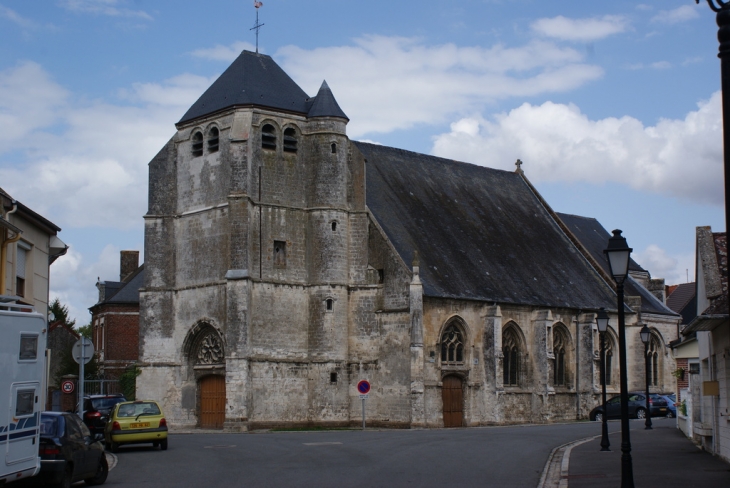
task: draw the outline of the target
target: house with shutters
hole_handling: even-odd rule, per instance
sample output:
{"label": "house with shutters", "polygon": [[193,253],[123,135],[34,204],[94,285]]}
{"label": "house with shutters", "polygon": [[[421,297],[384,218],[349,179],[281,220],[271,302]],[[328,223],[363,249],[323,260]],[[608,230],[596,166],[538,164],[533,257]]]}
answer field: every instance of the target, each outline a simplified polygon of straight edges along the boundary
{"label": "house with shutters", "polygon": [[[355,385],[364,378],[372,384],[366,413],[368,425],[400,428],[470,426],[587,418],[600,393],[595,315],[600,308],[608,309],[614,331],[617,323],[616,295],[601,252],[609,238],[598,244],[590,228],[598,223],[555,213],[528,180],[518,161],[516,171],[503,171],[347,138],[348,118],[325,81],[311,98],[267,55],[244,51],[181,117],[173,136],[149,163],[149,206],[145,219],[145,273],[140,293],[138,396],[159,398],[170,423],[236,431],[283,426],[346,426],[361,423],[361,401]],[[634,263],[626,306],[632,385],[644,385],[643,346],[637,333],[645,321],[653,321],[656,388],[661,388],[672,365],[665,345],[675,337],[678,318],[650,289],[661,285]],[[612,372],[618,368],[617,346],[613,348]]]}

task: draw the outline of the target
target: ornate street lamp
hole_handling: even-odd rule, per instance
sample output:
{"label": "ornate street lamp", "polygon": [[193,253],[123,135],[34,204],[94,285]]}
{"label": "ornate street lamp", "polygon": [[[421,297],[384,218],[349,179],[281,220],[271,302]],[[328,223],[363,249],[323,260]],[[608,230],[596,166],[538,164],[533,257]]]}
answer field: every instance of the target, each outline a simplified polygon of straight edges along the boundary
{"label": "ornate street lamp", "polygon": [[646,412],[645,429],[652,429],[651,413],[650,408],[650,395],[649,391],[650,385],[650,363],[648,354],[648,350],[651,333],[649,329],[645,323],[640,331],[641,340],[644,344],[646,380]]}
{"label": "ornate street lamp", "polygon": [[610,451],[609,447],[610,445],[608,437],[607,420],[606,395],[605,353],[605,348],[604,335],[606,332],[608,327],[609,317],[604,308],[602,307],[597,314],[596,319],[600,341],[600,372],[602,391],[602,406],[603,410],[602,421],[602,428],[601,451]]}
{"label": "ornate street lamp", "polygon": [[628,247],[626,240],[621,234],[622,230],[613,230],[613,236],[609,239],[608,247],[604,252],[607,256],[611,273],[617,285],[618,326],[619,338],[620,372],[620,397],[622,438],[621,447],[622,454],[621,459],[621,488],[634,488],[629,427],[626,350],[624,302],[624,281],[628,273],[629,258],[632,249]]}

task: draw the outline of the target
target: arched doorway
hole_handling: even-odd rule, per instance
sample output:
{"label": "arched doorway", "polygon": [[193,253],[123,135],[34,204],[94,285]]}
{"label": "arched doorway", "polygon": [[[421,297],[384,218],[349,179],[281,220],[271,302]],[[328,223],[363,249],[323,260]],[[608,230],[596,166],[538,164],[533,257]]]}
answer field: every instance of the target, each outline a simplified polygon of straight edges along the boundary
{"label": "arched doorway", "polygon": [[199,385],[200,403],[200,428],[219,429],[223,428],[225,416],[226,392],[225,377],[221,375],[209,375],[200,379]]}
{"label": "arched doorway", "polygon": [[460,377],[453,375],[448,375],[443,378],[442,387],[443,415],[444,427],[463,427],[463,383]]}

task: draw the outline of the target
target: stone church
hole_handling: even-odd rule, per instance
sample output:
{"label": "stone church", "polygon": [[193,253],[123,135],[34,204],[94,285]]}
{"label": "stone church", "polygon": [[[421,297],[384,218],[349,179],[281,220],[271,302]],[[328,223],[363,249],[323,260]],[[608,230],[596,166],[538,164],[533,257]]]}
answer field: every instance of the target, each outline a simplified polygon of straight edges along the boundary
{"label": "stone church", "polygon": [[[604,306],[611,314],[609,391],[618,391],[616,295],[602,253],[610,235],[593,219],[555,214],[520,170],[503,171],[348,139],[348,119],[325,82],[315,97],[308,96],[269,56],[244,51],[176,123],[177,132],[149,164],[149,208],[145,218],[145,278],[140,294],[140,374],[137,395],[161,400],[168,420],[176,425],[241,430],[287,426],[347,426],[361,423],[362,403],[355,384],[365,378],[373,385],[366,402],[367,425],[403,428],[469,426],[585,418],[600,393],[595,312]],[[661,293],[662,284],[633,262],[626,311],[631,388],[644,388],[644,351],[637,332],[647,322],[653,331],[653,389],[671,391],[673,362],[666,344],[677,336],[678,316],[663,305]]]}

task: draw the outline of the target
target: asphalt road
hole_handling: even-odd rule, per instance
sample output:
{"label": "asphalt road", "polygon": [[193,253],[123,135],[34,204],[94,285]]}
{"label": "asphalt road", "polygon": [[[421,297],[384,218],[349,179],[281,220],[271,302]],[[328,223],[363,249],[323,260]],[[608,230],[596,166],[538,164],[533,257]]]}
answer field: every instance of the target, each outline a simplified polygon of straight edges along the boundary
{"label": "asphalt road", "polygon": [[[461,486],[536,487],[552,448],[567,442],[600,434],[600,422],[578,422],[566,424],[427,430],[389,430],[249,433],[245,434],[170,434],[168,451],[161,451],[145,446],[122,447],[105,486],[114,487],[236,487],[240,486],[295,487],[334,487],[409,486],[430,487]],[[610,422],[611,431],[619,428],[618,422]]]}

